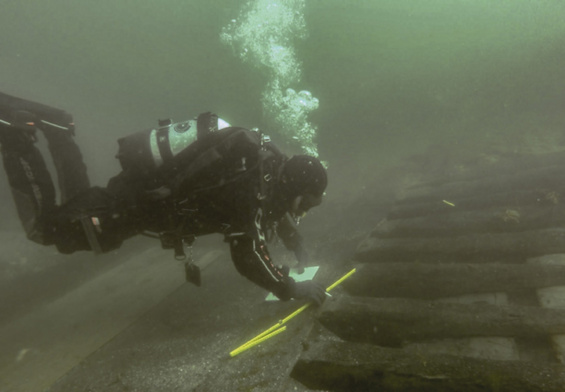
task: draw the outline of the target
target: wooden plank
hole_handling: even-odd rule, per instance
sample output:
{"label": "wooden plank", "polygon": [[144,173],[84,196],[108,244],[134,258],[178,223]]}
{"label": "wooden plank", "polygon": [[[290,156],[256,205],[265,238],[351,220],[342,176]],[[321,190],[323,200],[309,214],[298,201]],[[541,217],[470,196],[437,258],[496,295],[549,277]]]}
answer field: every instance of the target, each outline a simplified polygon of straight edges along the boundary
{"label": "wooden plank", "polygon": [[460,263],[442,264],[420,263],[364,263],[356,265],[357,273],[343,283],[344,289],[351,295],[371,297],[388,297],[433,299],[483,293],[506,292],[530,288],[537,289],[561,285],[565,285],[565,265],[501,264],[497,263],[489,264],[468,264]]}
{"label": "wooden plank", "polygon": [[543,229],[565,225],[565,203],[561,204],[547,203],[536,205],[518,207],[506,206],[469,211],[452,208],[450,213],[446,213],[419,217],[400,219],[388,219],[381,221],[371,233],[372,236],[380,238],[450,236],[486,232],[492,233],[509,232]]}
{"label": "wooden plank", "polygon": [[527,258],[547,254],[565,252],[565,228],[552,228],[548,229],[508,233],[491,233],[473,234],[451,237],[423,238],[401,238],[383,239],[369,236],[359,244],[355,255],[355,259],[362,262],[387,262],[392,261],[413,262],[417,261],[426,262],[447,262],[456,260],[463,262],[471,260],[475,262],[488,262],[500,260],[522,262]]}
{"label": "wooden plank", "polygon": [[536,189],[551,189],[561,185],[563,173],[563,165],[556,165],[547,167],[530,169],[516,172],[512,174],[482,178],[469,181],[456,181],[450,182],[440,185],[431,185],[423,186],[409,190],[399,197],[397,202],[403,204],[448,199],[456,199],[467,195],[471,195],[518,191]]}
{"label": "wooden plank", "polygon": [[401,348],[406,352],[410,352],[414,355],[420,355],[424,352],[427,354],[439,354],[463,356],[473,358],[497,360],[521,360],[515,339],[504,337],[475,337],[471,338],[443,339],[436,340],[408,343]]}
{"label": "wooden plank", "polygon": [[438,339],[494,336],[528,338],[536,338],[565,333],[565,311],[556,309],[547,309],[530,306],[499,306],[479,303],[473,304],[464,304],[442,303],[423,300],[393,298],[389,299],[357,297],[342,297],[332,301],[327,301],[318,317],[320,322],[328,329],[344,340],[362,342],[391,347],[401,347],[402,343]]}
{"label": "wooden plank", "polygon": [[[455,209],[459,211],[467,211],[497,207],[514,208],[518,206],[547,205],[551,206],[559,203],[565,195],[565,189],[561,186],[554,186],[554,187],[542,189],[531,189],[516,191],[505,191],[496,193],[492,192],[483,192],[476,194],[468,194],[453,198],[448,198],[442,197],[424,202],[402,203],[395,204],[390,210],[387,215],[389,220],[452,213]],[[444,200],[454,205],[446,204]]]}
{"label": "wooden plank", "polygon": [[392,349],[356,343],[327,340],[311,340],[294,367],[291,376],[309,388],[315,390],[340,391],[373,391],[470,392],[563,392],[565,384],[565,369],[560,366],[517,361],[504,361],[488,360],[447,355],[412,355],[400,349]]}
{"label": "wooden plank", "polygon": [[[555,285],[551,287],[537,288],[536,293],[541,307],[548,308],[565,310],[565,285]],[[560,334],[551,336],[552,346],[558,361],[565,366],[565,334]],[[561,254],[559,255],[549,255],[534,259],[527,260],[529,264],[536,265],[552,265],[565,266],[565,255]]]}
{"label": "wooden plank", "polygon": [[424,187],[439,186],[448,182],[461,181],[471,181],[488,177],[501,176],[506,176],[532,169],[537,169],[554,166],[565,166],[565,151],[558,151],[558,152],[535,154],[528,153],[518,154],[505,154],[496,156],[494,161],[486,161],[483,159],[477,159],[474,165],[468,165],[458,170],[441,171],[441,175],[437,175],[410,187],[408,190]]}

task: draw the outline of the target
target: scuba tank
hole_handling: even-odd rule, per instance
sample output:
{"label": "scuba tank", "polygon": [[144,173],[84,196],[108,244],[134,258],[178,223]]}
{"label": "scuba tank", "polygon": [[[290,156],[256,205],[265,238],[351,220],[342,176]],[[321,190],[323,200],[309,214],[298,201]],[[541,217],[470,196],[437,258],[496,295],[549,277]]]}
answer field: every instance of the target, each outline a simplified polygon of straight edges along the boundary
{"label": "scuba tank", "polygon": [[214,114],[207,112],[200,115],[195,119],[177,123],[173,123],[171,119],[159,120],[159,128],[141,131],[125,137],[118,139],[119,150],[117,156],[124,171],[133,171],[142,175],[150,174],[172,159],[192,143],[208,133],[218,131],[231,125],[219,118]]}

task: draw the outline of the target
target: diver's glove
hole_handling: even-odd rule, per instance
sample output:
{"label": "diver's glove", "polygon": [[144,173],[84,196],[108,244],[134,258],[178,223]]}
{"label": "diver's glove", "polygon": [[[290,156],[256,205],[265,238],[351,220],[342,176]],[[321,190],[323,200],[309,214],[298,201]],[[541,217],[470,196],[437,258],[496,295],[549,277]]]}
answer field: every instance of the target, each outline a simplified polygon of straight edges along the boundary
{"label": "diver's glove", "polygon": [[301,282],[293,282],[290,293],[291,298],[298,299],[307,299],[317,305],[321,305],[324,301],[326,297],[326,291],[324,287],[318,283],[311,281],[305,281]]}

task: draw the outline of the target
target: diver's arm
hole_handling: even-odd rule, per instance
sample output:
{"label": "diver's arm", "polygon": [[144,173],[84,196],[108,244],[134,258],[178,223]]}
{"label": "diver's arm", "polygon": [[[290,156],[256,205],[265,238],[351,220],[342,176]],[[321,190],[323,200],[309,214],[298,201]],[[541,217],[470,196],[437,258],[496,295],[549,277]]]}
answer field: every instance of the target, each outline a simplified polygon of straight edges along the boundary
{"label": "diver's arm", "polygon": [[308,265],[309,256],[304,246],[303,238],[298,231],[296,226],[287,213],[279,222],[277,233],[282,240],[286,248],[294,252],[294,253],[301,267]]}
{"label": "diver's arm", "polygon": [[296,282],[288,276],[288,271],[284,271],[274,265],[268,251],[266,244],[264,235],[260,225],[262,213],[260,208],[255,212],[254,227],[250,234],[244,233],[233,233],[228,236],[231,251],[232,259],[238,271],[243,275],[258,285],[270,291],[280,299],[285,301],[292,298],[299,299],[307,299],[317,304],[321,304],[325,298],[325,289],[320,284],[310,281]]}
{"label": "diver's arm", "polygon": [[288,300],[292,298],[299,299],[306,299],[314,303],[319,305],[324,301],[326,292],[324,287],[318,283],[311,281],[296,282],[280,269],[273,264],[266,248],[263,244],[256,242],[251,236],[241,235],[230,238],[232,259],[239,272],[258,285],[270,291],[280,299],[284,301]]}
{"label": "diver's arm", "polygon": [[264,288],[272,293],[282,300],[289,300],[292,296],[292,289],[294,284],[294,280],[287,276],[289,275],[274,265],[268,251],[265,243],[260,239],[252,237],[246,234],[229,236],[230,247],[232,259],[239,273],[240,273],[259,286]]}

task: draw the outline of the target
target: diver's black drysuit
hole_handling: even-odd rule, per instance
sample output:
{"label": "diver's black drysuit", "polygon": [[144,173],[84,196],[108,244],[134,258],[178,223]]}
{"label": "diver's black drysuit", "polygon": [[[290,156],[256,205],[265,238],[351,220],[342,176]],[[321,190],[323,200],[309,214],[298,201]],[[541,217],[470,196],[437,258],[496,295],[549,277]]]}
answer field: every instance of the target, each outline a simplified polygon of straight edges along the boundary
{"label": "diver's black drysuit", "polygon": [[[152,151],[159,151],[159,164],[147,159],[148,148],[144,133],[120,140],[119,158],[124,170],[110,180],[106,188],[90,187],[82,157],[73,139],[74,126],[70,115],[60,110],[0,93],[0,140],[4,165],[20,217],[29,239],[44,245],[55,245],[62,254],[86,249],[104,253],[119,247],[124,240],[135,235],[150,232],[159,236],[164,248],[173,248],[181,254],[183,243],[205,234],[222,233],[230,246],[232,259],[238,271],[252,281],[285,300],[290,298],[294,282],[286,271],[274,265],[269,255],[266,242],[277,233],[288,249],[295,251],[298,259],[306,257],[301,239],[287,210],[289,201],[279,194],[276,184],[280,168],[286,159],[260,132],[234,127],[217,130],[217,117],[208,113],[200,116],[197,121],[165,125],[153,131],[157,141]],[[53,183],[40,153],[34,144],[36,129],[40,129],[46,137],[57,171],[62,204],[57,205]],[[169,131],[185,132],[196,124],[198,139],[179,151],[172,151],[167,136]]]}

